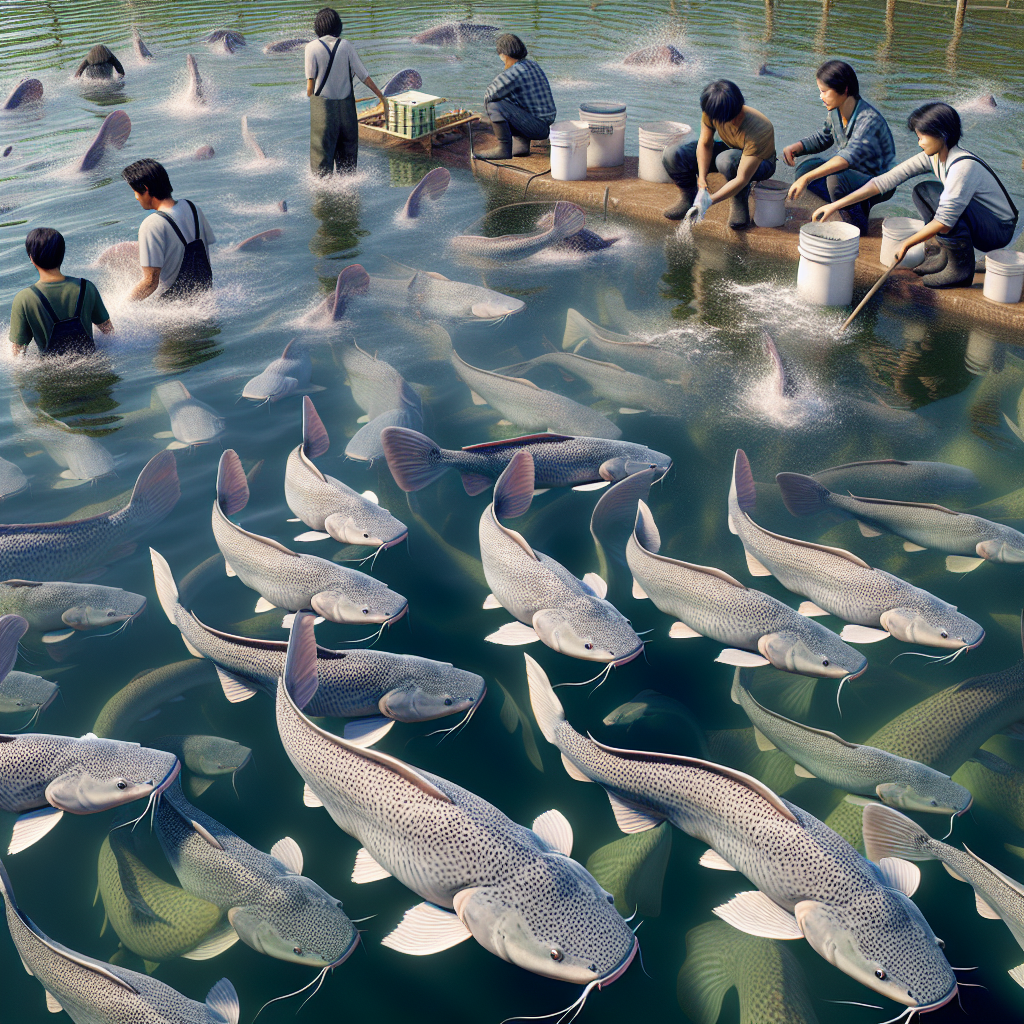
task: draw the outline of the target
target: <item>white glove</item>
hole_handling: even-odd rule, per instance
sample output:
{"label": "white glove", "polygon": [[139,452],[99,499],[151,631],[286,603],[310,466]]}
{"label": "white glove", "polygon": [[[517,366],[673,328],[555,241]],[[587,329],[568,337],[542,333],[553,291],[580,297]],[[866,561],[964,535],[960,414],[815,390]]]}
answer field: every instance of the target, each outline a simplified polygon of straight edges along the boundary
{"label": "white glove", "polygon": [[693,215],[692,220],[698,222],[702,220],[713,204],[711,196],[707,189],[700,189],[697,194],[693,206],[691,210],[696,211]]}

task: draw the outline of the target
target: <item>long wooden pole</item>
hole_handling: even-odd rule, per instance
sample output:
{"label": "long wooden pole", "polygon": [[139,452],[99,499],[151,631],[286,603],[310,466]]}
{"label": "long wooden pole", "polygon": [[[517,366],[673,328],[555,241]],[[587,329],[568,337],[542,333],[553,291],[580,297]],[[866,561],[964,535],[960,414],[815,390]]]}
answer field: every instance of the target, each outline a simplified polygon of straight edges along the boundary
{"label": "long wooden pole", "polygon": [[954,27],[955,32],[958,34],[963,30],[964,21],[968,0],[957,0]]}
{"label": "long wooden pole", "polygon": [[902,260],[897,260],[889,267],[870,289],[840,328],[838,334],[844,332],[849,325],[865,306],[874,295],[882,286]]}

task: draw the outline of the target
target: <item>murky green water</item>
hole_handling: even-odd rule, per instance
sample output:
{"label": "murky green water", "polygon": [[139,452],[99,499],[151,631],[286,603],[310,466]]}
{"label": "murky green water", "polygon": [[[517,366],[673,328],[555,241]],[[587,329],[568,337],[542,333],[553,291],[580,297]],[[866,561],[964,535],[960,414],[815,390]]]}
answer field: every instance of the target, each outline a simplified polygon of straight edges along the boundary
{"label": "murky green water", "polygon": [[[363,148],[358,176],[346,183],[314,184],[307,172],[308,120],[300,55],[263,56],[266,41],[305,33],[318,4],[3,4],[0,95],[31,72],[45,81],[44,103],[0,116],[0,209],[0,317],[31,279],[22,241],[30,226],[57,225],[68,239],[67,270],[97,280],[118,329],[91,370],[52,375],[2,364],[2,454],[32,476],[32,490],[3,503],[5,522],[54,520],[124,491],[159,446],[165,418],[145,415],[154,384],[176,378],[228,419],[222,442],[263,467],[240,523],[292,544],[282,486],[285,457],[301,438],[298,399],[260,408],[236,401],[242,386],[298,334],[312,346],[317,405],[333,441],[322,466],[358,489],[371,488],[410,529],[410,545],[382,554],[373,572],[410,600],[410,616],[381,639],[385,648],[449,661],[486,677],[490,694],[467,730],[440,746],[428,726],[396,726],[381,748],[470,788],[524,824],[552,806],[569,816],[581,861],[621,836],[599,788],[573,783],[531,723],[521,651],[483,642],[506,614],[484,611],[475,527],[487,497],[467,498],[454,474],[408,500],[385,469],[336,459],[360,417],[330,343],[351,339],[393,363],[423,395],[427,433],[450,448],[512,433],[426,352],[415,322],[356,308],[337,335],[303,322],[344,265],[358,260],[373,274],[397,274],[394,261],[521,296],[528,309],[497,327],[452,327],[456,349],[471,363],[495,369],[560,346],[567,306],[622,332],[675,329],[693,368],[683,417],[628,416],[556,374],[536,380],[610,412],[626,436],[672,455],[676,467],[651,498],[667,555],[720,567],[747,581],[740,545],[726,530],[725,502],[734,447],[747,449],[758,481],[856,460],[891,457],[944,460],[972,468],[980,489],[943,500],[969,508],[1024,487],[1021,447],[1004,425],[1024,385],[1019,339],[914,308],[897,295],[863,317],[841,346],[830,340],[840,314],[807,308],[795,297],[795,266],[664,238],[662,232],[594,216],[589,226],[621,241],[595,257],[541,256],[486,274],[452,261],[445,241],[491,208],[520,199],[456,171],[446,198],[411,229],[394,218],[426,162]],[[670,117],[695,123],[699,88],[710,76],[729,75],[776,123],[780,148],[821,120],[812,71],[825,54],[854,62],[866,94],[891,117],[901,157],[914,150],[899,122],[916,103],[937,96],[960,103],[994,93],[996,110],[965,113],[966,139],[1015,187],[1022,144],[1021,15],[975,12],[954,48],[950,10],[900,2],[888,31],[880,4],[763,4],[514,3],[503,7],[363,6],[342,12],[350,36],[379,84],[405,66],[420,69],[426,89],[474,107],[497,65],[488,47],[434,50],[409,44],[408,35],[443,20],[467,16],[519,32],[549,71],[562,118],[584,99],[621,98],[629,104],[627,151],[636,152],[636,122]],[[571,987],[529,976],[470,942],[430,958],[405,958],[378,945],[417,897],[392,879],[359,888],[348,881],[357,844],[301,800],[302,784],[283,753],[266,699],[230,706],[213,681],[123,734],[141,741],[192,731],[230,737],[255,750],[235,793],[222,779],[198,803],[260,849],[289,834],[304,848],[307,872],[366,921],[364,944],[301,1012],[304,1020],[489,1022],[553,1011],[575,998]],[[989,631],[983,645],[950,666],[894,657],[908,648],[891,641],[867,648],[871,669],[846,689],[840,720],[831,683],[816,686],[805,720],[857,741],[939,688],[1018,660],[1022,570],[987,564],[965,578],[945,572],[941,554],[906,554],[896,538],[863,539],[853,526],[792,519],[766,482],[757,518],[769,529],[839,544],[957,604]],[[147,595],[150,609],[124,634],[74,639],[61,658],[29,636],[19,666],[57,681],[64,698],[45,712],[40,728],[78,736],[91,728],[105,702],[136,674],[188,656],[155,600],[146,545],[162,552],[179,578],[216,551],[208,522],[220,445],[177,454],[183,496],[175,511],[101,581]],[[724,731],[749,726],[728,695],[731,669],[713,663],[715,643],[668,640],[669,617],[631,598],[629,575],[613,561],[610,597],[650,638],[645,657],[617,670],[597,692],[562,690],[571,722],[613,744],[698,754],[706,730],[716,757],[727,758]],[[108,244],[134,238],[142,215],[117,173],[123,164],[150,154],[167,164],[177,194],[199,201],[217,232],[214,296],[189,311],[128,305],[129,278],[87,267]],[[747,883],[697,866],[701,845],[675,832],[659,914],[650,907],[640,933],[644,961],[586,1006],[589,1021],[684,1020],[675,990],[689,932]],[[55,939],[93,956],[109,958],[118,944],[93,901],[98,853],[110,815],[65,819],[47,839],[7,862],[23,908]],[[1024,958],[1006,928],[976,915],[970,890],[930,863],[917,898],[956,967],[981,965],[961,1000],[972,1021],[1020,1020],[1021,993],[1005,972]],[[57,490],[58,467],[16,440],[6,409],[21,387],[27,399],[97,437],[119,458],[117,479]],[[213,961],[167,963],[156,976],[198,1000],[221,975],[236,983],[247,1023],[264,1001],[305,985],[310,973],[237,945]],[[800,967],[776,1017],[858,1023],[896,1015],[824,1000],[880,1001],[800,943],[788,944]],[[555,492],[541,496],[518,527],[531,542],[581,575],[598,565],[587,527],[595,495]],[[216,572],[201,578],[187,602],[212,625],[283,638],[270,615],[254,621],[255,593]],[[1019,828],[980,810],[958,822],[955,837],[1017,878],[1024,867],[1002,844],[1023,845]],[[109,98],[84,98],[69,76],[87,49],[100,40],[112,45],[129,71],[124,90]],[[45,1019],[43,994],[0,941],[2,1024]],[[112,104],[123,104],[134,124],[127,147],[84,176],[71,169]],[[680,700],[696,725],[669,714],[625,729],[601,725],[608,712],[646,688]],[[664,76],[629,73],[616,63],[628,52],[661,40],[679,46],[689,63]],[[786,402],[772,394],[760,326],[775,333],[793,388]],[[838,799],[822,782],[799,781],[785,795],[823,817]],[[214,54],[197,38],[220,25],[245,32],[249,45],[232,56]],[[196,54],[211,101],[195,111],[184,99],[186,52]],[[588,665],[532,648],[556,682],[587,679]],[[258,254],[230,253],[231,244],[274,226],[285,233]],[[783,700],[800,681],[764,670],[764,701]],[[509,733],[500,682],[532,727]],[[325,622],[318,641],[338,647],[361,633]],[[256,162],[239,135],[243,113],[269,158]],[[143,834],[139,850],[152,868],[171,878],[154,840]],[[145,65],[130,54],[133,22],[157,58]],[[290,1020],[298,1001],[272,1006],[260,1020]],[[764,948],[738,953],[745,985]],[[215,146],[215,160],[194,164],[189,156],[202,143]],[[792,604],[794,599],[770,578],[757,585]],[[740,1009],[730,993],[720,1020],[735,1021]],[[302,549],[329,556],[338,548],[329,541]],[[960,1020],[955,1004],[929,1019]],[[888,208],[910,213],[909,191]],[[783,77],[755,76],[763,62]]]}

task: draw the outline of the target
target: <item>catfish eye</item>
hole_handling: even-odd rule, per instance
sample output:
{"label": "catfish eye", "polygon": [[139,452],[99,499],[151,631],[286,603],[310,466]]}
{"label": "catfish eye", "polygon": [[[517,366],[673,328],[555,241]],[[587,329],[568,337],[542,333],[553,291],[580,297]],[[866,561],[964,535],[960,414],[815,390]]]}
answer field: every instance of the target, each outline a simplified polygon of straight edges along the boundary
{"label": "catfish eye", "polygon": [[940,632],[940,637],[944,639],[948,638],[948,633],[944,630]]}
{"label": "catfish eye", "polygon": [[943,939],[936,937],[937,944],[941,949],[945,949],[945,943]]}
{"label": "catfish eye", "polygon": [[369,609],[367,608],[363,608],[362,610],[362,614],[364,615],[368,615],[369,613]]}
{"label": "catfish eye", "polygon": [[591,643],[585,643],[583,647],[587,650],[592,650],[594,645]]}
{"label": "catfish eye", "polygon": [[886,980],[887,976],[886,972],[881,969],[877,969],[875,973],[876,978],[883,981]]}
{"label": "catfish eye", "polygon": [[297,955],[301,955],[303,951],[301,946],[295,946],[297,947],[293,947],[293,953]]}
{"label": "catfish eye", "polygon": [[107,617],[114,617],[116,613],[112,610],[111,610],[106,613]]}
{"label": "catfish eye", "polygon": [[608,893],[607,898],[608,903],[613,905],[614,903],[614,895]]}
{"label": "catfish eye", "polygon": [[364,538],[368,538],[369,536],[369,534],[365,532],[364,531],[363,536]]}
{"label": "catfish eye", "polygon": [[116,785],[119,790],[124,790],[128,788],[127,783],[123,781],[119,781]]}
{"label": "catfish eye", "polygon": [[454,703],[453,702],[451,698],[445,698],[444,701],[445,706],[450,706]]}
{"label": "catfish eye", "polygon": [[555,947],[550,950],[550,955],[552,960],[556,962],[561,961],[564,957],[563,952],[559,948]]}
{"label": "catfish eye", "polygon": [[830,663],[828,659],[827,658],[822,660],[822,664],[824,667],[828,667]]}

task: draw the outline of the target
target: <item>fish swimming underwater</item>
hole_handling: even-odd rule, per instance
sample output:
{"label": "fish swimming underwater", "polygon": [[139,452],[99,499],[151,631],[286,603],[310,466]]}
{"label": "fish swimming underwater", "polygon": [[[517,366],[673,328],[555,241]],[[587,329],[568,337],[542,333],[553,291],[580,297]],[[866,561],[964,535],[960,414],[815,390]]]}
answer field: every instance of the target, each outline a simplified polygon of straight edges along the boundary
{"label": "fish swimming underwater", "polygon": [[644,645],[623,615],[603,597],[607,589],[604,581],[592,574],[580,581],[553,558],[534,550],[524,537],[500,523],[503,518],[521,516],[530,506],[534,488],[533,462],[529,451],[518,451],[495,484],[493,499],[481,516],[479,530],[481,557],[486,579],[492,591],[485,602],[484,608],[503,607],[520,621],[508,624],[486,639],[506,646],[542,641],[554,650],[583,660],[600,662],[610,667],[624,665],[641,654]]}
{"label": "fish swimming underwater", "polygon": [[116,110],[106,116],[92,143],[77,165],[76,170],[80,173],[94,169],[104,157],[108,146],[118,150],[122,149],[131,134],[131,120],[124,110]]}
{"label": "fish swimming underwater", "polygon": [[645,919],[660,915],[662,889],[671,851],[672,833],[668,823],[663,823],[655,829],[622,837],[598,849],[587,860],[586,867],[600,884],[615,896],[615,906],[624,916],[639,912]]}
{"label": "fish swimming underwater", "polygon": [[718,870],[740,871],[758,887],[714,909],[716,914],[741,931],[768,938],[807,939],[813,949],[845,973],[882,995],[923,1012],[944,1005],[957,995],[957,981],[930,926],[910,898],[919,875],[914,866],[896,859],[874,866],[817,819],[742,772],[692,757],[610,748],[572,729],[543,669],[525,654],[533,710],[544,737],[560,751],[564,767],[573,779],[600,784],[606,791],[619,827],[626,833],[643,832],[666,820],[709,846],[700,864]]}
{"label": "fish swimming underwater", "polygon": [[258,375],[247,382],[243,389],[242,398],[272,403],[293,394],[311,391],[322,391],[322,387],[311,384],[312,366],[308,348],[293,338],[285,348],[281,356],[273,361]]}
{"label": "fish swimming underwater", "polygon": [[856,520],[863,536],[872,537],[885,532],[904,538],[906,551],[930,548],[949,553],[945,564],[952,573],[968,571],[987,561],[1015,564],[1024,563],[1024,533],[977,516],[951,510],[940,505],[875,498],[865,498],[833,492],[812,478],[792,473],[781,473],[776,476],[786,508],[796,517],[809,516],[825,511]]}
{"label": "fish swimming underwater", "polygon": [[690,359],[686,354],[654,341],[645,340],[628,335],[615,333],[588,320],[571,307],[567,312],[561,348],[578,353],[582,347],[587,346],[603,359],[609,360],[632,372],[640,374],[653,380],[686,381],[692,375],[693,367]]}
{"label": "fish swimming underwater", "polygon": [[873,642],[891,635],[904,642],[924,644],[960,652],[974,648],[984,639],[985,630],[950,604],[882,570],[873,568],[857,556],[844,550],[789,538],[767,531],[755,523],[750,515],[757,497],[750,466],[744,451],[737,449],[728,504],[729,530],[740,537],[746,554],[748,568],[752,575],[773,575],[788,589],[810,599],[811,605],[805,610],[812,614],[831,613],[850,623],[839,636],[854,642]]}
{"label": "fish swimming underwater", "polygon": [[176,786],[170,789],[156,810],[155,827],[159,841],[184,890],[221,908],[241,940],[257,951],[278,959],[322,969],[338,966],[353,952],[360,936],[339,901],[302,873],[304,856],[295,841],[287,837],[277,842],[268,855],[253,847],[210,816],[191,805]]}
{"label": "fish swimming underwater", "polygon": [[832,491],[853,491],[873,497],[886,496],[900,500],[933,500],[979,488],[980,482],[972,471],[963,467],[939,462],[921,462],[888,459],[853,463],[832,467],[810,474],[818,483]]}
{"label": "fish swimming underwater", "polygon": [[182,769],[178,780],[182,788],[190,798],[198,798],[220,777],[231,775],[232,779],[250,761],[252,749],[225,737],[196,734],[162,736],[152,741],[153,747],[173,753],[180,761]]}
{"label": "fish swimming underwater", "polygon": [[796,762],[795,773],[803,778],[816,778],[846,791],[879,798],[883,803],[908,810],[949,815],[963,815],[972,803],[971,792],[944,774],[919,762],[904,758],[872,746],[850,743],[833,733],[809,727],[766,709],[756,701],[742,681],[742,671],[736,670],[731,692],[732,700],[743,708],[754,727],[759,750],[779,748]]}
{"label": "fish swimming underwater", "polygon": [[49,938],[18,908],[10,878],[0,862],[0,883],[6,908],[7,922],[18,953],[29,974],[37,979],[45,988],[47,1009],[54,1013],[64,1010],[76,1024],[238,1024],[240,1011],[237,994],[229,981],[222,979],[210,990],[205,1003],[201,1004],[187,998],[165,984],[145,975],[103,962],[73,951]]}
{"label": "fish swimming underwater", "polygon": [[316,556],[292,552],[277,541],[248,532],[227,517],[244,509],[249,497],[248,485],[237,454],[229,448],[222,454],[218,470],[217,493],[212,512],[213,533],[225,561],[228,575],[236,575],[243,583],[259,593],[262,599],[257,605],[257,612],[279,607],[293,612],[312,607],[319,614],[333,622],[386,624],[398,620],[409,609],[407,600],[389,589],[385,584],[363,573]]}
{"label": "fish swimming underwater", "polygon": [[518,451],[529,450],[534,462],[535,484],[537,488],[574,487],[618,481],[634,473],[650,469],[662,476],[672,467],[672,460],[666,455],[636,443],[586,436],[543,433],[472,445],[458,450],[444,449],[423,434],[408,429],[390,427],[382,431],[381,438],[388,464],[399,487],[408,492],[420,490],[436,480],[450,468],[459,472],[467,494],[472,496],[486,491],[501,474]]}
{"label": "fish swimming underwater", "polygon": [[19,392],[10,402],[11,419],[19,434],[42,447],[57,465],[66,467],[60,475],[61,479],[55,486],[59,488],[73,487],[83,482],[102,478],[115,473],[115,460],[108,450],[94,438],[73,429],[39,409],[30,410]]}
{"label": "fish swimming underwater", "polygon": [[45,580],[50,579],[70,580],[98,574],[97,569],[134,551],[136,538],[148,528],[164,519],[174,507],[181,495],[174,454],[162,451],[148,462],[139,475],[127,505],[112,512],[101,512],[88,518],[61,522],[14,525],[0,525],[0,577],[7,579]]}
{"label": "fish swimming underwater", "polygon": [[562,242],[586,228],[586,215],[581,208],[570,202],[560,201],[555,204],[551,226],[542,226],[530,232],[489,237],[482,235],[465,233],[457,235],[449,241],[449,246],[457,256],[485,266],[503,266],[507,262],[523,259],[535,254],[546,247]]}
{"label": "fish swimming underwater", "polygon": [[327,453],[330,440],[310,398],[303,397],[303,442],[289,454],[286,466],[284,489],[287,506],[313,532],[300,535],[296,540],[316,540],[332,538],[343,544],[360,545],[385,550],[402,542],[408,536],[408,528],[375,501],[358,493],[339,480],[321,472],[311,460]]}
{"label": "fish swimming underwater", "polygon": [[203,84],[196,60],[192,54],[186,54],[186,65],[189,77],[188,97],[193,103],[200,104],[205,104],[206,100],[205,98]]}
{"label": "fish swimming underwater", "polygon": [[544,430],[567,435],[582,435],[614,439],[621,438],[622,430],[600,412],[554,392],[541,389],[531,381],[486,370],[468,364],[453,350],[451,356],[451,363],[460,379],[469,387],[474,396],[474,404],[488,404],[513,424],[524,429]]}
{"label": "fish swimming underwater", "polygon": [[170,433],[161,432],[155,435],[158,439],[174,438],[166,447],[172,449],[189,448],[200,444],[211,443],[225,431],[225,421],[211,407],[193,397],[181,381],[169,381],[156,386],[153,390],[151,403],[153,407],[162,406],[169,416],[171,427]]}
{"label": "fish swimming underwater", "polygon": [[[481,676],[448,664],[408,655],[369,649],[333,650],[317,647],[317,660],[320,683],[316,694],[305,708],[310,715],[360,719],[346,726],[346,738],[364,735],[367,728],[377,728],[390,721],[419,722],[471,711],[482,701],[487,689]],[[168,565],[159,553],[151,550],[157,592],[168,619],[181,631],[183,642],[194,655],[212,660],[225,695],[232,702],[242,702],[261,690],[273,697],[284,670],[287,643],[233,635],[208,627],[178,603],[177,591]]]}
{"label": "fish swimming underwater", "polygon": [[99,738],[91,734],[79,738],[37,733],[0,735],[0,810],[21,815],[15,824],[8,853],[17,853],[41,839],[57,824],[64,813],[89,814],[111,809],[139,799],[155,800],[175,780],[182,766],[172,753],[142,747],[138,744]]}
{"label": "fish swimming underwater", "polygon": [[672,559],[659,554],[661,539],[649,507],[640,500],[633,531],[626,545],[626,559],[634,579],[634,597],[647,597],[662,611],[679,618],[668,634],[675,638],[708,637],[730,646],[717,655],[717,662],[753,667],[770,663],[781,670],[814,677],[852,680],[864,673],[868,660],[825,627],[765,593],[747,588],[722,570]]}
{"label": "fish swimming underwater", "polygon": [[417,34],[411,37],[411,42],[427,45],[457,45],[468,42],[492,42],[499,31],[498,27],[482,24],[461,21],[445,23]]}
{"label": "fish swimming underwater", "polygon": [[361,843],[352,880],[365,883],[392,875],[426,901],[411,909],[383,943],[391,949],[415,955],[439,952],[471,937],[498,957],[541,976],[586,985],[581,1002],[595,989],[609,985],[628,969],[638,947],[636,937],[611,904],[612,899],[580,864],[571,859],[571,827],[557,811],[539,816],[532,830],[519,826],[486,801],[455,784],[382,753],[359,747],[316,726],[300,710],[317,690],[316,648],[311,615],[298,615],[291,634],[283,684],[277,688],[276,709],[278,729],[285,752],[304,781],[307,806],[324,806],[337,825]]}
{"label": "fish swimming underwater", "polygon": [[18,643],[29,627],[29,623],[20,615],[8,613],[0,616],[0,714],[16,714],[28,711],[33,713],[28,725],[32,725],[53,701],[58,693],[58,687],[53,683],[36,675],[12,670],[19,654]]}
{"label": "fish swimming underwater", "polygon": [[141,615],[147,604],[145,597],[117,588],[88,584],[7,580],[0,583],[0,614],[15,613],[24,617],[28,623],[28,627],[44,634],[44,642],[57,642],[70,636],[77,631],[85,631],[131,621]]}
{"label": "fish swimming underwater", "polygon": [[28,479],[18,466],[4,459],[0,459],[0,501],[19,494],[25,491],[29,485]]}

